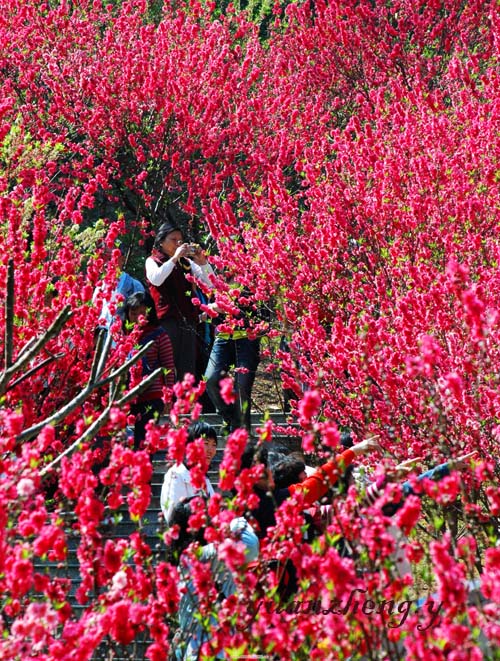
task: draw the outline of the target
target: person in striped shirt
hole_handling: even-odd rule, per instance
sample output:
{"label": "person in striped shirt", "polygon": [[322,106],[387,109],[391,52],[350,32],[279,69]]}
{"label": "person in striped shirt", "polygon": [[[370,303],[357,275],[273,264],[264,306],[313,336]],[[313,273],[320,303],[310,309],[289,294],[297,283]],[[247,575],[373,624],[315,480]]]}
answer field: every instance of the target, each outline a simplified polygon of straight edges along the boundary
{"label": "person in striped shirt", "polygon": [[147,389],[140,393],[131,408],[131,413],[135,416],[134,437],[134,448],[139,450],[145,438],[147,423],[161,415],[164,411],[167,403],[165,399],[165,388],[172,388],[175,380],[175,371],[173,351],[171,342],[167,333],[159,324],[153,299],[147,292],[136,292],[127,299],[124,308],[124,329],[127,334],[142,318],[146,321],[142,328],[137,342],[139,349],[152,341],[152,344],[142,359],[142,377],[149,375],[158,368],[163,368],[162,373],[151,383]]}

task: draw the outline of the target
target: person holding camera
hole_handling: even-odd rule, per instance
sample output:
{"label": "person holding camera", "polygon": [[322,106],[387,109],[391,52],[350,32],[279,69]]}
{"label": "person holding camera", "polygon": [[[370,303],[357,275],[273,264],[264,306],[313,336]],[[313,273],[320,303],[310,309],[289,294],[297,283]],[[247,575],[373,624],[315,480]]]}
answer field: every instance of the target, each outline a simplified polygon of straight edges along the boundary
{"label": "person holding camera", "polygon": [[192,275],[194,279],[212,287],[209,277],[213,272],[204,252],[198,245],[185,242],[181,229],[169,221],[159,227],[155,237],[153,249],[145,264],[146,276],[151,294],[155,302],[160,323],[169,335],[173,348],[177,380],[182,380],[187,373],[195,374],[196,364],[196,335],[200,312],[192,301],[195,283],[187,277]]}

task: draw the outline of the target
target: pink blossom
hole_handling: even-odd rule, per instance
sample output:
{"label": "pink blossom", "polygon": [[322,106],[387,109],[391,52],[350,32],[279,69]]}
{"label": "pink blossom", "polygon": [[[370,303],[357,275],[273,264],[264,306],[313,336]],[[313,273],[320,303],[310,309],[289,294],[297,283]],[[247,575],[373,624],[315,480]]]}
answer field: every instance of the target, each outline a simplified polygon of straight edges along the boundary
{"label": "pink blossom", "polygon": [[225,404],[233,404],[236,400],[236,394],[234,390],[233,381],[231,377],[226,377],[219,382],[220,393],[223,400]]}
{"label": "pink blossom", "polygon": [[406,499],[401,509],[398,510],[395,519],[398,526],[402,529],[404,533],[408,535],[415,526],[419,519],[421,514],[421,500],[418,496],[409,495]]}
{"label": "pink blossom", "polygon": [[22,498],[26,498],[30,496],[34,493],[35,489],[35,484],[31,478],[22,478],[18,483],[17,487],[18,495]]}
{"label": "pink blossom", "polygon": [[321,396],[318,390],[313,390],[305,393],[302,399],[299,403],[298,408],[303,424],[309,423],[313,417],[317,415],[321,405]]}
{"label": "pink blossom", "polygon": [[[80,3],[76,13],[68,3],[3,2],[0,125],[2,164],[0,175],[1,281],[10,295],[0,325],[5,345],[0,372],[0,582],[4,611],[0,657],[89,660],[102,644],[133,645],[136,636],[152,641],[146,653],[152,661],[164,659],[171,636],[168,627],[179,606],[178,569],[159,559],[145,537],[151,494],[152,465],[149,451],[166,451],[168,461],[184,461],[187,422],[199,418],[204,385],[191,374],[163,393],[171,405],[168,424],[149,428],[145,452],[132,452],[124,435],[131,402],[121,403],[142,369],[113,377],[134,349],[135,336],[123,334],[119,317],[108,329],[114,344],[102,364],[95,352],[102,298],[116,289],[120,240],[130,247],[137,277],[144,278],[137,255],[173,200],[192,231],[213,243],[214,293],[201,286],[212,302],[199,308],[214,319],[213,298],[224,314],[220,331],[246,330],[248,338],[262,337],[262,377],[275,380],[277,402],[285,385],[297,444],[318,454],[339,444],[337,429],[350,429],[358,439],[375,429],[392,464],[414,455],[427,466],[477,449],[476,467],[420,487],[436,501],[407,499],[396,518],[406,530],[444,516],[441,509],[460,496],[467,536],[460,541],[445,537],[406,548],[412,562],[425,555],[437,583],[443,611],[427,632],[416,614],[390,630],[379,613],[291,612],[278,608],[269,592],[279,581],[267,563],[286,556],[296,565],[302,592],[325,611],[332,593],[401,599],[408,580],[396,578],[387,519],[378,507],[363,508],[354,490],[335,492],[326,529],[310,545],[303,542],[301,502],[284,501],[257,563],[228,599],[221,599],[210,568],[192,553],[196,594],[203,620],[218,619],[202,648],[207,656],[273,654],[280,658],[383,656],[382,642],[403,639],[407,659],[481,659],[474,631],[495,650],[500,640],[495,546],[483,533],[500,508],[493,461],[498,444],[500,313],[498,142],[498,8],[495,3],[431,2],[333,2],[276,4],[264,40],[256,22],[245,11],[214,12],[213,3],[192,3],[188,13],[167,2],[152,21],[149,3]],[[263,469],[240,470],[240,457],[249,434],[239,429],[228,438],[219,485],[238,491],[234,501],[221,494],[207,506],[199,502],[192,520],[235,566],[240,550],[223,542],[230,517],[256,507],[255,483]],[[466,578],[474,571],[474,535],[483,542],[484,564],[481,587],[490,604],[468,607]],[[41,557],[59,564],[74,545],[80,574],[75,597],[51,563],[47,574],[33,568]],[[122,539],[108,529],[110,514],[130,520]],[[206,466],[194,447],[195,482],[202,485]],[[58,331],[45,336],[66,304],[72,313]],[[340,539],[352,549],[354,561],[339,556]],[[280,436],[266,423],[260,441]],[[227,384],[224,397],[234,402],[234,385]],[[11,257],[16,277],[7,278]]]}

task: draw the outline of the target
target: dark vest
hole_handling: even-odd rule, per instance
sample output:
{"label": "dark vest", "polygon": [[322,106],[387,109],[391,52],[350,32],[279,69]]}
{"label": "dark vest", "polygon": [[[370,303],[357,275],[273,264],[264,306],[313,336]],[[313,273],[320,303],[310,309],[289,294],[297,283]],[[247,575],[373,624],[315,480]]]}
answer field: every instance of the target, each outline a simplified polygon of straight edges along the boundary
{"label": "dark vest", "polygon": [[[149,285],[150,291],[156,305],[157,313],[159,320],[166,319],[185,320],[189,322],[197,322],[199,311],[191,302],[192,294],[192,283],[187,280],[186,275],[191,273],[191,269],[187,260],[181,259],[176,264],[172,272],[164,281],[161,285],[157,286]],[[157,264],[161,266],[161,263],[155,259]]]}

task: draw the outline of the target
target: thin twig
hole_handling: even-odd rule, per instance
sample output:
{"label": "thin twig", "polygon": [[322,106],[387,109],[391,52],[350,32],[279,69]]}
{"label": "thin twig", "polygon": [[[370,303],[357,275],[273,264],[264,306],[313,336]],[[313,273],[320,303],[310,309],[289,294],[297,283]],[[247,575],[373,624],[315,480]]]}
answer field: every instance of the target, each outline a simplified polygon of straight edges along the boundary
{"label": "thin twig", "polygon": [[56,360],[65,356],[65,353],[61,352],[62,353],[55,354],[52,355],[36,365],[31,369],[13,382],[9,384],[9,389],[13,388],[23,381],[28,378],[41,369],[55,360]]}

